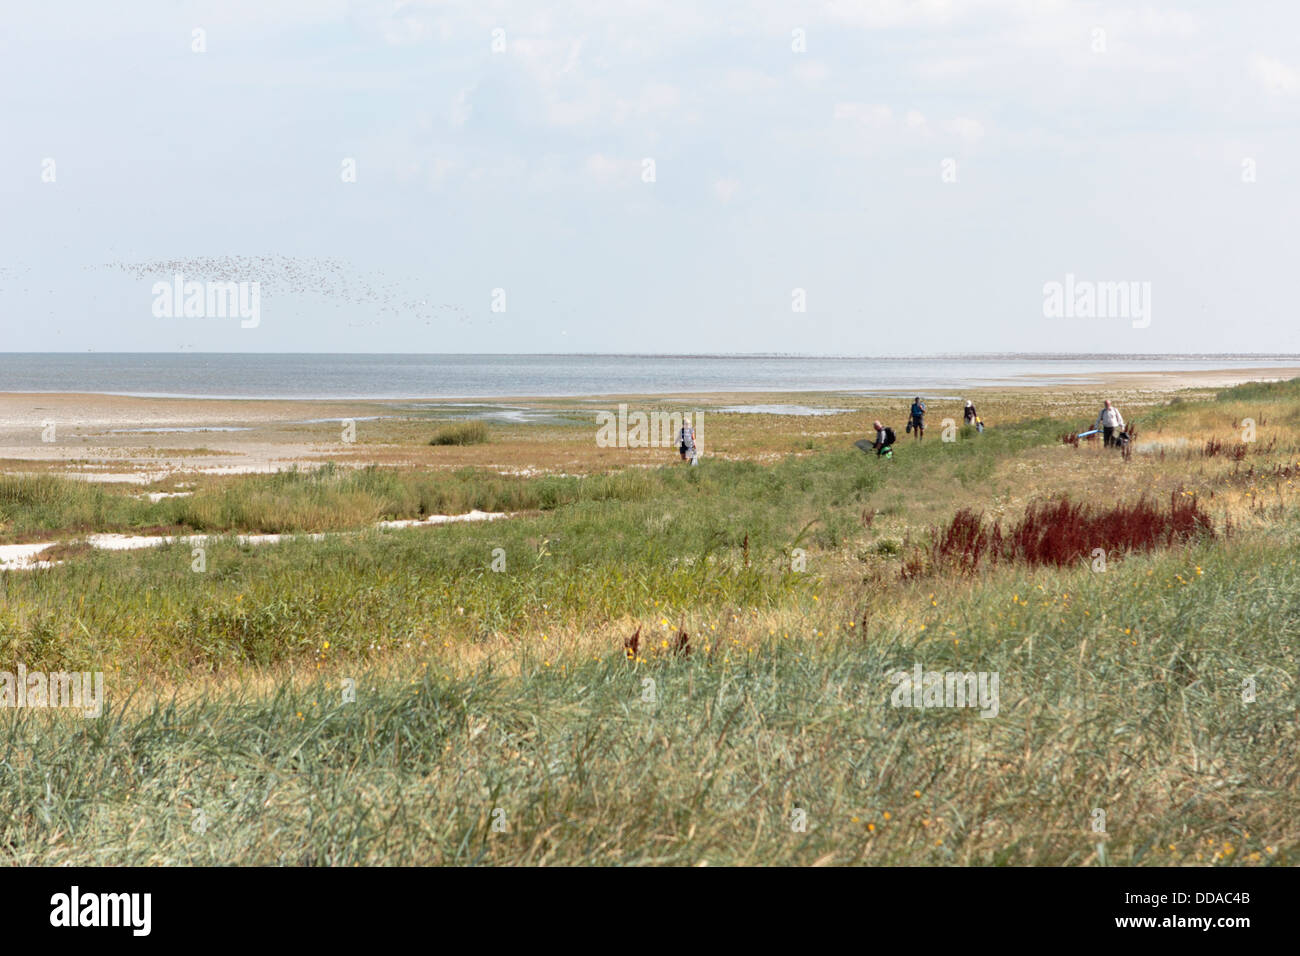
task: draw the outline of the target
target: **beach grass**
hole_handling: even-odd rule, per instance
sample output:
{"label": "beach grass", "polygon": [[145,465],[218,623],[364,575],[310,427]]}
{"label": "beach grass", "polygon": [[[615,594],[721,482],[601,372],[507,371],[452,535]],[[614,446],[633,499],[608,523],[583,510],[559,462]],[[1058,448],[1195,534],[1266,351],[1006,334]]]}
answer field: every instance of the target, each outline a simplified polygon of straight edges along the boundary
{"label": "beach grass", "polygon": [[[1129,865],[1294,863],[1300,839],[1295,674],[1300,588],[1294,546],[1256,543],[1226,552],[1214,545],[1134,560],[1106,574],[1014,571],[980,587],[941,588],[916,618],[848,628],[852,608],[832,602],[786,617],[690,613],[690,655],[673,650],[677,628],[649,625],[644,648],[630,661],[617,635],[597,646],[536,636],[471,666],[454,668],[445,652],[339,665],[330,646],[319,674],[151,702],[147,686],[115,700],[99,720],[19,710],[0,726],[6,806],[0,814],[0,856],[13,863],[465,864],[942,864]],[[989,671],[1001,677],[999,713],[891,707],[892,675],[919,662],[928,670]],[[1248,678],[1258,686],[1251,703],[1242,700]]]}
{"label": "beach grass", "polygon": [[[198,563],[192,543],[115,554],[68,543],[51,570],[0,573],[0,649],[30,670],[105,671],[109,706],[98,720],[27,708],[0,712],[8,806],[0,810],[0,859],[25,863],[552,863],[1293,864],[1300,846],[1297,731],[1300,519],[1292,484],[1300,425],[1300,382],[1228,390],[1217,399],[1154,403],[1142,413],[1142,437],[1169,443],[1124,460],[1108,450],[1059,443],[1076,414],[1038,414],[944,442],[939,429],[883,462],[835,439],[814,450],[573,476],[339,467],[200,481],[190,497],[150,501],[53,476],[6,476],[0,487],[6,537],[130,524],[213,532]],[[1010,526],[1047,500],[1133,504],[1145,496],[1194,495],[1214,533],[1162,538],[1145,551],[1114,550],[1099,570],[1088,548],[1056,567],[1009,557],[987,567],[907,576],[906,563],[962,510]],[[997,715],[974,709],[894,707],[895,673],[923,669],[1000,675]],[[489,523],[378,531],[374,521],[475,509],[513,514]],[[1243,459],[1204,454],[1203,437],[1236,441],[1247,416],[1260,430]],[[239,543],[233,531],[336,532],[265,547]]]}
{"label": "beach grass", "polygon": [[486,443],[489,439],[489,431],[487,425],[479,420],[445,427],[441,429],[430,439],[429,444],[435,446],[459,446],[481,444]]}

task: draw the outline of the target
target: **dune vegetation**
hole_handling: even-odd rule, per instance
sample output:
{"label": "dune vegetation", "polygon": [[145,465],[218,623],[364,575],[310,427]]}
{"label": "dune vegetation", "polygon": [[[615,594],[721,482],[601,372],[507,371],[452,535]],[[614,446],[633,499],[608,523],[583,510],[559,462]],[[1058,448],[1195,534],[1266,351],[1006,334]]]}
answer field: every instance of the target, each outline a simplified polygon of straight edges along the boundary
{"label": "dune vegetation", "polygon": [[[1077,411],[1042,404],[999,419],[981,402],[990,429],[901,440],[892,462],[853,449],[871,410],[816,422],[817,433],[774,454],[776,425],[787,438],[809,425],[789,418],[762,429],[752,449],[728,445],[722,420],[699,468],[661,461],[577,474],[507,474],[470,466],[448,469],[345,467],[199,480],[188,496],[155,500],[50,474],[0,477],[2,541],[62,540],[55,568],[0,573],[0,669],[104,672],[108,704],[94,720],[51,709],[0,709],[0,857],[11,863],[494,863],[1295,864],[1300,847],[1299,543],[1300,381],[1252,385],[1125,410],[1141,425],[1131,457],[1060,437],[1079,428]],[[998,675],[994,706],[929,706],[898,688],[916,667],[925,672]],[[210,535],[197,571],[192,542],[114,554],[77,544],[87,532],[145,529]],[[509,513],[497,522],[379,530],[377,521],[475,510]],[[239,543],[237,532],[324,532],[268,546]]]}

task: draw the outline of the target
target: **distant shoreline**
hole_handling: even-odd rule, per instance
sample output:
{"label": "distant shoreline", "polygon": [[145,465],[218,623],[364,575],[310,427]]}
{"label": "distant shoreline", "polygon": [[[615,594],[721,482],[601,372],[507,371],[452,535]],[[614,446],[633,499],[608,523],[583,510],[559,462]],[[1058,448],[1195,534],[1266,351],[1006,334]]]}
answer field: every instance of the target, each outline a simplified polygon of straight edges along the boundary
{"label": "distant shoreline", "polygon": [[864,386],[860,387],[793,387],[747,386],[712,389],[667,388],[651,391],[609,392],[557,392],[537,394],[412,394],[343,396],[221,395],[88,390],[22,390],[0,391],[0,405],[33,396],[64,400],[82,396],[87,398],[189,403],[202,402],[327,404],[356,403],[390,404],[407,402],[460,403],[542,402],[569,400],[661,399],[675,397],[699,397],[858,394],[888,396],[924,391],[933,394],[941,392],[983,393],[1021,390],[1135,388],[1169,392],[1187,388],[1222,388],[1249,381],[1272,381],[1300,377],[1300,359],[1293,365],[1175,370],[1103,370],[1041,373],[1027,372],[1011,380],[976,384],[933,384]]}
{"label": "distant shoreline", "polygon": [[33,352],[0,350],[0,360],[7,356],[109,357],[230,358],[356,357],[417,359],[422,358],[530,358],[637,359],[782,360],[921,362],[932,361],[986,362],[1009,361],[1093,362],[1164,361],[1168,362],[1257,361],[1300,363],[1300,353],[1247,352],[1243,353],[1196,352],[1192,353],[1033,352],[907,353],[890,354],[766,352],[458,352],[318,352],[127,351],[75,350]]}
{"label": "distant shoreline", "polygon": [[909,395],[919,390],[936,397],[940,392],[997,393],[1014,391],[1136,389],[1163,392],[1200,388],[1224,388],[1250,381],[1274,381],[1300,377],[1300,361],[1296,365],[1205,369],[1026,373],[1013,381],[977,385],[897,386],[846,388],[750,387],[713,389],[665,389],[661,391],[475,395],[453,394],[427,394],[380,396],[276,396],[153,394],[83,390],[26,390],[0,391],[0,415],[27,400],[45,399],[62,403],[85,399],[99,403],[180,403],[192,407],[199,403],[232,403],[236,408],[254,403],[327,406],[365,404],[384,405],[409,402],[446,404],[549,403],[559,401],[591,401],[658,400],[681,398],[722,400],[732,397],[748,401],[764,396]]}

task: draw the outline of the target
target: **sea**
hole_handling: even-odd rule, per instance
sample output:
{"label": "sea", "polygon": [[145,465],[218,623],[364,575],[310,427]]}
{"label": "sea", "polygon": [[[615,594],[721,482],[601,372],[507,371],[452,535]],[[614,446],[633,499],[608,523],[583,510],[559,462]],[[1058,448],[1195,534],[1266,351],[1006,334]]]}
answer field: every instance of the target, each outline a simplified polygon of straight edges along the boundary
{"label": "sea", "polygon": [[746,355],[166,353],[9,353],[0,353],[0,392],[74,392],[137,396],[260,399],[370,399],[543,397],[730,392],[862,391],[888,394],[951,393],[973,387],[1075,384],[1086,385],[1117,373],[1261,368],[1300,365],[1297,355],[997,355],[913,357]]}

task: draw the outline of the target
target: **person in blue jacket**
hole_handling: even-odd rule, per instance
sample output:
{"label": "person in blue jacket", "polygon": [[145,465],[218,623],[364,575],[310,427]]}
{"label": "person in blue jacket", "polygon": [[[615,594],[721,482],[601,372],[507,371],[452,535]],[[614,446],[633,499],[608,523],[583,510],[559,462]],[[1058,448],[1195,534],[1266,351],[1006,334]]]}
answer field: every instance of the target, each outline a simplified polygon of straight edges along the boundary
{"label": "person in blue jacket", "polygon": [[912,432],[916,440],[923,440],[924,426],[924,416],[927,408],[918,395],[911,406],[908,430]]}

